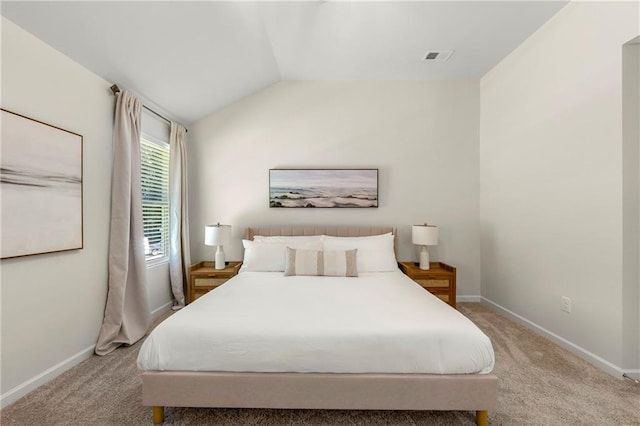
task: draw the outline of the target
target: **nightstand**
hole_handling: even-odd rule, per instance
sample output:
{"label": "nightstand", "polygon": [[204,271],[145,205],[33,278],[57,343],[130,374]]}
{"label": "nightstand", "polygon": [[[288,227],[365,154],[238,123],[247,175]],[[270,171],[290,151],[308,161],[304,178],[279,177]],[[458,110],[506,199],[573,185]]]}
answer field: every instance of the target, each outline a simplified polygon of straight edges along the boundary
{"label": "nightstand", "polygon": [[415,262],[399,262],[399,267],[405,274],[427,290],[452,306],[456,309],[456,268],[441,262],[430,262],[430,270],[422,270]]}
{"label": "nightstand", "polygon": [[191,303],[199,297],[216,288],[237,274],[242,262],[229,262],[224,269],[219,270],[215,269],[215,262],[203,261],[190,266],[188,273],[188,288],[187,303]]}

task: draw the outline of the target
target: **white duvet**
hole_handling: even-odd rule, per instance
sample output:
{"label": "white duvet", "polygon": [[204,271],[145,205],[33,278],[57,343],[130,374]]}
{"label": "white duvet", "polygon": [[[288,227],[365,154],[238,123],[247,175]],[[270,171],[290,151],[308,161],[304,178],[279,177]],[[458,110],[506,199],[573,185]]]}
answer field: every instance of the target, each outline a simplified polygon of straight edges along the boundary
{"label": "white duvet", "polygon": [[490,340],[470,320],[422,288],[398,270],[393,272],[363,273],[357,278],[283,276],[283,272],[243,272],[162,322],[143,343],[138,356],[138,368],[144,370],[267,372],[386,373],[421,373],[444,374],[489,373],[494,365],[494,353]]}

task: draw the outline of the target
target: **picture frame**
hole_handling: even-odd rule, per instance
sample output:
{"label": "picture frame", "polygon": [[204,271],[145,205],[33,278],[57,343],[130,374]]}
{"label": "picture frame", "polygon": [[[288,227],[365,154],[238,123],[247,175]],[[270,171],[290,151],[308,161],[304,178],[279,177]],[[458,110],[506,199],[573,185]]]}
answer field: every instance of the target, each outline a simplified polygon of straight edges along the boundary
{"label": "picture frame", "polygon": [[269,208],[378,208],[378,169],[373,168],[365,169],[269,169]]}
{"label": "picture frame", "polygon": [[1,108],[2,130],[2,156],[0,160],[0,182],[2,193],[2,202],[0,208],[1,227],[0,256],[3,259],[81,249],[83,248],[83,136],[78,134],[8,110]]}

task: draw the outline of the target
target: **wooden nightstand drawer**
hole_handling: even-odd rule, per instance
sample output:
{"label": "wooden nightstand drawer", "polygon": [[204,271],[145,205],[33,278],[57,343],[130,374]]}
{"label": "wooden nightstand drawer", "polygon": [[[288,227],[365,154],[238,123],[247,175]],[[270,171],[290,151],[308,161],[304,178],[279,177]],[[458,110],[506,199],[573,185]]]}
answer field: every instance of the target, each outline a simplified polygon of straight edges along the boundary
{"label": "wooden nightstand drawer", "polygon": [[426,279],[413,279],[423,287],[436,288],[446,288],[450,286],[450,281],[448,280]]}
{"label": "wooden nightstand drawer", "polygon": [[215,287],[211,289],[199,289],[194,291],[193,294],[193,300],[191,301],[194,301],[200,297],[212,291],[216,290],[217,287]]}
{"label": "wooden nightstand drawer", "polygon": [[242,262],[229,262],[224,269],[218,270],[214,268],[214,262],[200,262],[193,265],[189,268],[187,295],[187,303],[191,303],[197,298],[218,287],[237,274]]}
{"label": "wooden nightstand drawer", "polygon": [[451,305],[452,307],[456,308],[456,268],[441,262],[432,262],[428,270],[421,270],[418,265],[413,262],[399,262],[399,267],[406,275],[432,294]]}
{"label": "wooden nightstand drawer", "polygon": [[442,300],[448,303],[449,301],[449,294],[443,294],[431,293],[433,294]]}
{"label": "wooden nightstand drawer", "polygon": [[196,291],[195,293],[194,291],[193,297],[191,301],[192,302],[196,300],[200,297],[209,292],[207,291],[202,291],[200,292]]}
{"label": "wooden nightstand drawer", "polygon": [[197,276],[194,280],[194,286],[198,287],[203,286],[214,286],[212,287],[218,286],[222,284],[228,280],[230,278],[197,278]]}

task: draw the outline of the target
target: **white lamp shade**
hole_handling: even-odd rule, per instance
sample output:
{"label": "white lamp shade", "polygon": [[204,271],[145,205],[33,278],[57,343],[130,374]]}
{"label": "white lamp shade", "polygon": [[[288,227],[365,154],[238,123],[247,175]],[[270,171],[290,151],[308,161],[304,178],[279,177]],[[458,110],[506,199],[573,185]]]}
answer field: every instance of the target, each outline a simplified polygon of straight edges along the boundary
{"label": "white lamp shade", "polygon": [[431,225],[412,225],[412,243],[418,245],[438,245],[438,227]]}
{"label": "white lamp shade", "polygon": [[222,225],[219,224],[215,225],[205,225],[205,245],[211,246],[228,245],[230,240],[231,234],[231,225]]}

